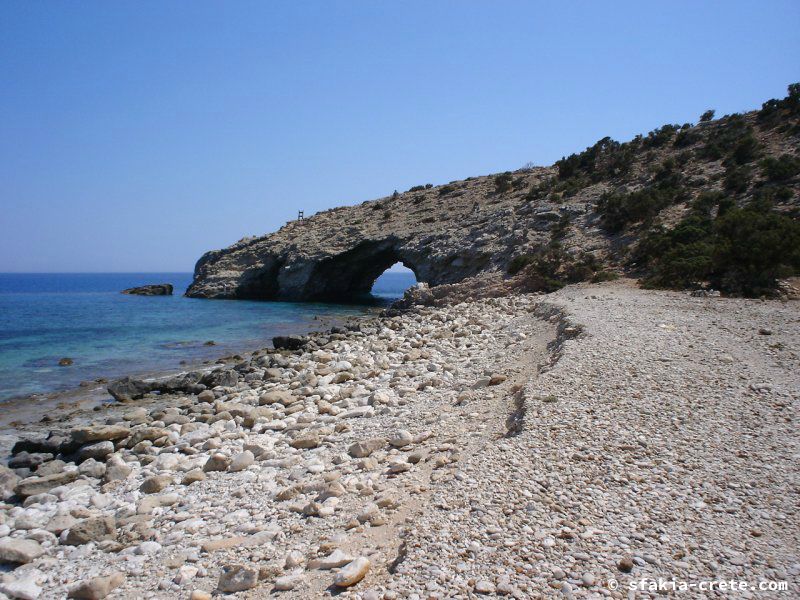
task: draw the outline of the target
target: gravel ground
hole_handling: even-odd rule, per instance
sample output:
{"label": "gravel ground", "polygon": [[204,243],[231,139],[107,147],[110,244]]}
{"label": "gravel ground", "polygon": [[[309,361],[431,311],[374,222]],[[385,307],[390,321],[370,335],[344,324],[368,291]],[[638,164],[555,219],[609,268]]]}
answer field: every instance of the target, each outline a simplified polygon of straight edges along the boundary
{"label": "gravel ground", "polygon": [[[698,584],[704,581],[733,580],[757,585],[763,581],[786,581],[790,589],[784,592],[738,591],[736,597],[798,597],[800,593],[800,541],[797,408],[800,395],[800,316],[798,304],[694,297],[676,293],[642,291],[622,283],[597,287],[571,287],[545,298],[540,310],[567,317],[562,322],[580,324],[582,334],[558,344],[559,361],[536,377],[533,364],[525,373],[525,423],[519,436],[486,442],[479,453],[465,458],[456,479],[436,492],[449,510],[425,512],[407,539],[408,555],[388,585],[405,597],[468,597],[478,588],[524,598],[552,597],[559,592],[570,597],[627,597],[631,583],[660,579]],[[729,597],[732,593],[688,589],[676,597]],[[633,598],[661,596],[639,589]]]}
{"label": "gravel ground", "polygon": [[[734,300],[639,290],[622,281],[598,286],[572,286],[552,295],[490,299],[416,312],[368,323],[359,331],[322,340],[318,349],[250,358],[248,375],[236,385],[199,396],[150,399],[95,415],[94,435],[117,435],[106,460],[80,463],[80,474],[20,504],[4,504],[0,513],[0,556],[24,563],[4,576],[0,589],[11,597],[62,598],[81,581],[96,594],[110,588],[108,598],[207,598],[212,594],[235,598],[462,598],[502,596],[524,598],[730,597],[732,592],[691,589],[677,593],[650,591],[653,579],[699,586],[720,581],[787,583],[789,591],[737,590],[735,597],[797,597],[800,581],[796,412],[799,398],[800,314],[797,303]],[[630,584],[644,581],[644,590],[631,591]]]}

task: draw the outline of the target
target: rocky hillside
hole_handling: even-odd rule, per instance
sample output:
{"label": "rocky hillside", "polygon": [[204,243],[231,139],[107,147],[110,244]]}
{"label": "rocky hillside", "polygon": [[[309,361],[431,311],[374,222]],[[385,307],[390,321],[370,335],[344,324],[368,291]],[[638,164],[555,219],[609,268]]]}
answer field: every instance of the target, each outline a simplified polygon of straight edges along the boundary
{"label": "rocky hillside", "polygon": [[335,208],[288,224],[273,234],[242,240],[228,248],[207,253],[198,262],[188,296],[215,298],[343,299],[368,292],[377,275],[399,260],[430,286],[490,280],[496,285],[547,290],[575,281],[608,278],[623,270],[641,277],[646,284],[658,287],[712,286],[729,293],[760,294],[774,287],[778,279],[800,271],[800,84],[794,84],[785,99],[767,101],[760,110],[713,119],[713,110],[701,116],[699,124],[667,125],[622,144],[608,138],[553,165],[467,179],[440,186],[422,185],[356,206]]}

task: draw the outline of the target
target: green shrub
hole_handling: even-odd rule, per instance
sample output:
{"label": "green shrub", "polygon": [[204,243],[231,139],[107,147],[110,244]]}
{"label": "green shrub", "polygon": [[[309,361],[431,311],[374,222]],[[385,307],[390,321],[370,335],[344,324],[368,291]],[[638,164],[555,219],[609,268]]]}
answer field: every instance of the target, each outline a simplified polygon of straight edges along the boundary
{"label": "green shrub", "polygon": [[752,128],[741,114],[734,114],[721,118],[710,130],[705,143],[701,151],[701,156],[709,160],[718,160],[730,156],[738,145],[747,137],[752,135]]}
{"label": "green shrub", "polygon": [[[692,211],[673,230],[655,229],[642,238],[634,253],[634,260],[649,268],[644,283],[651,287],[683,288],[707,283],[727,293],[756,296],[771,292],[775,287],[777,278],[800,272],[800,223],[773,210],[771,202],[758,198],[740,209],[723,196],[718,194],[694,202]],[[718,203],[717,217],[712,218],[714,200]]]}
{"label": "green shrub", "polygon": [[508,266],[507,270],[510,275],[514,275],[520,272],[524,268],[533,262],[534,262],[534,257],[531,255],[518,255],[511,260]]}
{"label": "green shrub", "polygon": [[528,254],[515,257],[509,264],[508,271],[512,276],[523,271],[523,278],[528,288],[532,291],[554,291],[569,283],[591,280],[601,267],[598,260],[590,253],[582,253],[576,257],[566,254],[557,242],[552,242],[532,255]]}
{"label": "green shrub", "polygon": [[565,236],[570,224],[570,215],[566,213],[560,216],[559,220],[555,223],[551,229],[551,240],[553,241],[561,239]]}
{"label": "green shrub", "polygon": [[600,265],[594,255],[587,253],[582,253],[578,258],[572,259],[562,260],[563,279],[568,283],[574,283],[591,280],[596,272],[600,269]]}
{"label": "green shrub", "polygon": [[676,159],[668,158],[657,167],[653,179],[653,184],[661,190],[677,188],[681,185],[682,175],[677,169]]}
{"label": "green shrub", "polygon": [[424,185],[419,185],[411,187],[408,191],[409,192],[416,192],[423,191],[432,187],[432,184],[426,184]]}
{"label": "green shrub", "polygon": [[700,122],[703,123],[713,120],[715,114],[715,110],[711,109],[709,109],[702,114],[699,119]]}
{"label": "green shrub", "polygon": [[455,186],[451,185],[447,185],[441,186],[438,190],[438,194],[441,196],[449,194],[455,191],[456,190]]}
{"label": "green shrub", "polygon": [[558,169],[558,179],[567,180],[577,176],[586,176],[592,183],[613,178],[627,173],[631,169],[635,151],[640,142],[640,137],[634,142],[622,144],[609,137],[605,137],[581,153],[571,155],[556,162]]}
{"label": "green shrub", "polygon": [[663,209],[676,202],[676,192],[668,188],[664,189],[655,187],[651,187],[630,193],[609,192],[603,195],[598,204],[598,209],[601,215],[601,223],[604,229],[611,233],[617,233],[623,230],[629,224],[641,222],[649,222]]}
{"label": "green shrub", "polygon": [[523,176],[519,176],[514,178],[512,182],[512,186],[515,191],[524,188],[527,184],[527,178]]}
{"label": "green shrub", "polygon": [[764,103],[758,114],[758,120],[763,126],[770,127],[774,127],[780,125],[784,126],[788,125],[789,120],[800,116],[800,83],[795,83],[788,86],[786,98],[780,99],[773,99]]}
{"label": "green shrub", "polygon": [[541,182],[541,183],[534,185],[530,188],[525,197],[528,202],[537,200],[543,197],[553,186],[554,182],[554,178],[550,178]]}
{"label": "green shrub", "polygon": [[512,175],[509,171],[501,174],[494,177],[495,191],[498,194],[502,194],[512,190]]}
{"label": "green shrub", "polygon": [[750,184],[752,173],[750,168],[745,166],[735,167],[729,167],[726,170],[723,182],[723,186],[725,190],[738,194],[746,192]]}
{"label": "green shrub", "polygon": [[571,197],[590,184],[586,177],[578,174],[560,182],[553,187],[553,191],[561,194],[566,197]]}
{"label": "green shrub", "polygon": [[752,133],[749,132],[740,138],[733,150],[731,157],[736,164],[743,165],[751,162],[758,157],[760,149],[760,145]]}
{"label": "green shrub", "polygon": [[592,277],[590,281],[593,283],[598,283],[606,281],[611,281],[615,280],[619,278],[618,274],[614,272],[605,270],[598,270]]}
{"label": "green shrub", "polygon": [[671,139],[680,128],[680,125],[667,124],[652,131],[644,138],[643,143],[645,147],[656,148],[663,146]]}
{"label": "green shrub", "polygon": [[693,129],[682,129],[677,134],[673,143],[674,147],[682,148],[690,146],[700,141],[702,137],[699,132]]}
{"label": "green shrub", "polygon": [[800,271],[800,223],[774,211],[768,202],[755,201],[743,208],[732,208],[719,217],[715,223],[716,242],[714,252],[714,280],[719,289],[733,293],[756,297],[774,290],[778,278],[792,275]]}
{"label": "green shrub", "polygon": [[772,157],[765,158],[761,163],[761,166],[764,177],[770,181],[774,181],[778,182],[788,180],[794,177],[800,173],[800,158],[788,154],[784,154],[776,158]]}

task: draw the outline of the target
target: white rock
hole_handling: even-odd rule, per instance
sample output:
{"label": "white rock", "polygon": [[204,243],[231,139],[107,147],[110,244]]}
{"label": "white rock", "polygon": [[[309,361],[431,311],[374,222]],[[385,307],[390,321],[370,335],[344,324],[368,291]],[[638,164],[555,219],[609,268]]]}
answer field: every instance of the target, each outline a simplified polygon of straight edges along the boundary
{"label": "white rock", "polygon": [[366,575],[370,567],[370,560],[364,557],[359,557],[354,560],[342,568],[334,577],[334,585],[341,587],[349,587],[354,585],[363,579]]}

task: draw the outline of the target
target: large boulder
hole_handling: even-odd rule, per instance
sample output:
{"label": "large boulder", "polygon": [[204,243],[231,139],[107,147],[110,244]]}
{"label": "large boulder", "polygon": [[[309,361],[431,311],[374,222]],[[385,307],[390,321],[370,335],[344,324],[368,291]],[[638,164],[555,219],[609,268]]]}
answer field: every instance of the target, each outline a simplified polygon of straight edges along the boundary
{"label": "large boulder", "polygon": [[0,500],[5,501],[14,495],[16,486],[20,479],[12,470],[4,465],[0,465]]}
{"label": "large boulder", "polygon": [[207,388],[216,386],[233,387],[238,383],[239,376],[234,369],[218,368],[206,373],[199,371],[193,371],[159,379],[137,379],[129,377],[122,378],[111,383],[106,390],[119,402],[128,402],[140,399],[149,393],[154,392],[162,394],[176,394],[180,393],[199,394]]}
{"label": "large boulder", "polygon": [[72,469],[44,476],[37,476],[29,477],[18,482],[14,489],[15,493],[19,496],[25,498],[31,496],[48,492],[53,488],[70,483],[78,478],[79,474],[78,469]]}
{"label": "large boulder", "polygon": [[128,376],[111,383],[106,389],[116,401],[123,402],[128,402],[134,400],[140,399],[146,394],[153,390],[152,382],[145,381],[140,379],[135,379]]}
{"label": "large boulder", "polygon": [[91,542],[97,542],[105,540],[110,540],[116,538],[116,522],[114,517],[110,516],[104,517],[91,517],[80,522],[69,529],[64,543],[68,545],[82,545]]}
{"label": "large boulder", "polygon": [[273,345],[275,349],[298,350],[304,348],[308,343],[309,339],[306,336],[292,335],[286,336],[277,336],[273,337]]}
{"label": "large boulder", "polygon": [[25,564],[30,562],[42,555],[45,552],[38,542],[31,540],[6,537],[0,540],[0,562],[16,564]]}
{"label": "large boulder", "polygon": [[88,600],[101,600],[107,597],[111,591],[123,584],[125,580],[125,575],[121,572],[115,572],[108,576],[93,577],[82,581],[78,583],[69,590],[68,597],[77,599]]}
{"label": "large boulder", "polygon": [[257,586],[259,578],[259,569],[254,567],[238,564],[224,565],[218,581],[218,591],[225,593],[233,593],[248,590]]}
{"label": "large boulder", "polygon": [[214,387],[218,386],[225,387],[232,387],[237,385],[239,376],[235,370],[231,369],[218,369],[206,374],[202,379],[202,383],[208,387]]}
{"label": "large boulder", "polygon": [[76,444],[83,445],[97,442],[122,440],[130,435],[130,430],[127,426],[117,425],[105,425],[107,426],[84,427],[76,428],[71,431],[71,435]]}
{"label": "large boulder", "polygon": [[405,290],[402,298],[393,303],[392,308],[407,309],[416,306],[431,306],[435,304],[436,299],[428,284],[421,282]]}
{"label": "large boulder", "polygon": [[46,436],[41,436],[19,439],[12,448],[11,455],[17,455],[23,452],[34,453],[48,453],[53,455],[64,454],[69,454],[75,451],[81,445],[74,442],[69,432],[63,431],[52,431]]}
{"label": "large boulder", "polygon": [[112,441],[107,440],[88,444],[81,447],[76,454],[76,459],[79,461],[84,461],[90,459],[100,460],[111,454],[115,451],[115,447]]}
{"label": "large boulder", "polygon": [[129,295],[158,296],[173,295],[173,285],[166,283],[163,284],[152,284],[130,288],[123,290],[121,293]]}

